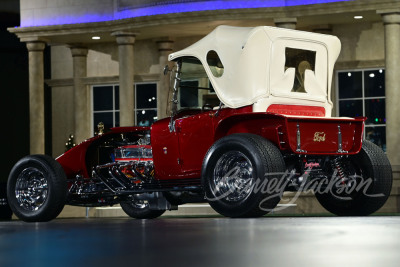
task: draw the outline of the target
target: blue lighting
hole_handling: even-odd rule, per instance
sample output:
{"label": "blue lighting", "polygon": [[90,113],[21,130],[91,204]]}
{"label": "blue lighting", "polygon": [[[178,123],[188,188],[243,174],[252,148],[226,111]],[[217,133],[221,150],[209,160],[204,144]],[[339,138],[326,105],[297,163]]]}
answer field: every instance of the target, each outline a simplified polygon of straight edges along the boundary
{"label": "blue lighting", "polygon": [[285,7],[303,5],[322,4],[326,3],[352,1],[355,0],[256,0],[252,1],[234,0],[207,0],[209,1],[177,3],[166,5],[156,5],[140,8],[123,10],[114,12],[113,10],[108,13],[98,14],[91,14],[86,12],[79,14],[60,15],[53,12],[40,12],[44,14],[41,19],[36,17],[33,20],[23,19],[21,23],[21,27],[43,26],[69,24],[100,22],[147,16],[180,13],[184,13],[200,11],[225,10],[234,9],[280,7]]}

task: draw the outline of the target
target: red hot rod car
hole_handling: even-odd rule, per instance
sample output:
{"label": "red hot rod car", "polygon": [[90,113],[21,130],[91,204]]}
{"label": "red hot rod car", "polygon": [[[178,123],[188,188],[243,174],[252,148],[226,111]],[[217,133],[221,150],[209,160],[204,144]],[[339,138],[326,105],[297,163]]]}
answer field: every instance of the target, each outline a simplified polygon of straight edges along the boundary
{"label": "red hot rod car", "polygon": [[85,141],[55,159],[44,155],[30,155],[20,160],[11,171],[8,182],[8,199],[13,212],[23,221],[48,221],[58,216],[65,204],[83,206],[101,206],[119,204],[128,215],[134,218],[154,218],[185,203],[207,202],[220,214],[230,217],[256,217],[264,215],[276,207],[284,191],[301,191],[313,189],[318,200],[328,211],[338,215],[368,215],[382,207],[390,193],[392,181],[391,166],[384,152],[377,146],[363,138],[365,118],[341,118],[331,117],[332,103],[330,99],[334,64],[340,51],[340,41],[334,36],[269,27],[247,28],[220,26],[192,46],[169,55],[169,60],[175,64],[171,69],[166,67],[164,73],[172,76],[169,101],[170,117],[156,121],[151,127],[119,127]]}

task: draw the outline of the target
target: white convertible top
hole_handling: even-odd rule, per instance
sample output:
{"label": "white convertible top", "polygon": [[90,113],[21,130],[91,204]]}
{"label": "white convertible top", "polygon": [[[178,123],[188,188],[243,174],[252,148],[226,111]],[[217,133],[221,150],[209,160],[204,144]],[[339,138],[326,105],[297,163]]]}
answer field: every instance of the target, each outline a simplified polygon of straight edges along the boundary
{"label": "white convertible top", "polygon": [[[288,99],[291,104],[302,99],[318,103],[325,106],[331,102],[329,96],[334,64],[339,54],[341,45],[338,37],[327,35],[265,26],[253,27],[241,27],[219,26],[205,37],[187,48],[169,55],[169,60],[176,60],[182,57],[190,56],[198,58],[202,63],[219,98],[227,107],[236,108],[268,100],[271,104],[271,98],[276,103],[287,103],[287,101],[279,101],[276,99]],[[295,66],[288,66],[288,59],[290,52],[299,51],[311,51],[314,58],[312,63],[313,67],[303,67],[303,92],[293,90],[297,72],[301,67],[299,63]],[[224,67],[222,77],[215,77],[207,62],[207,54],[211,51],[215,51]]]}

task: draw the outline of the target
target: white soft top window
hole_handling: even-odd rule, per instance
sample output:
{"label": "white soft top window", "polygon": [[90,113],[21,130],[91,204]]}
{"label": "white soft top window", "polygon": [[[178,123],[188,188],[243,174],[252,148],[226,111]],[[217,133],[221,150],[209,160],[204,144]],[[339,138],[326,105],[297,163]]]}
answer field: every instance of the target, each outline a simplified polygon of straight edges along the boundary
{"label": "white soft top window", "polygon": [[271,55],[271,62],[275,62],[274,66],[270,70],[270,90],[272,95],[294,98],[300,98],[325,102],[328,94],[328,59],[326,47],[320,43],[313,43],[289,39],[279,39],[273,43],[274,51]]}
{"label": "white soft top window", "polygon": [[[200,60],[219,98],[226,106],[234,108],[253,104],[259,100],[270,96],[306,99],[325,102],[329,101],[330,89],[334,64],[340,52],[340,41],[335,36],[263,26],[251,28],[220,26],[196,43],[187,48],[169,55],[169,60],[176,60],[181,57],[192,56]],[[209,62],[216,62],[214,65]]]}

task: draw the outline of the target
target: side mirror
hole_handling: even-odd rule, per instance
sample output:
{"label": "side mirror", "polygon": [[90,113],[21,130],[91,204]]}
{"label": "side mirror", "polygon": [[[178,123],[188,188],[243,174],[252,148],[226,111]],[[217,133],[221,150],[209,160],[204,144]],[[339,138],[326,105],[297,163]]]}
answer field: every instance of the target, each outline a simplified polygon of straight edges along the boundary
{"label": "side mirror", "polygon": [[163,74],[165,75],[169,74],[167,73],[171,71],[171,70],[168,65],[166,65],[163,70]]}

